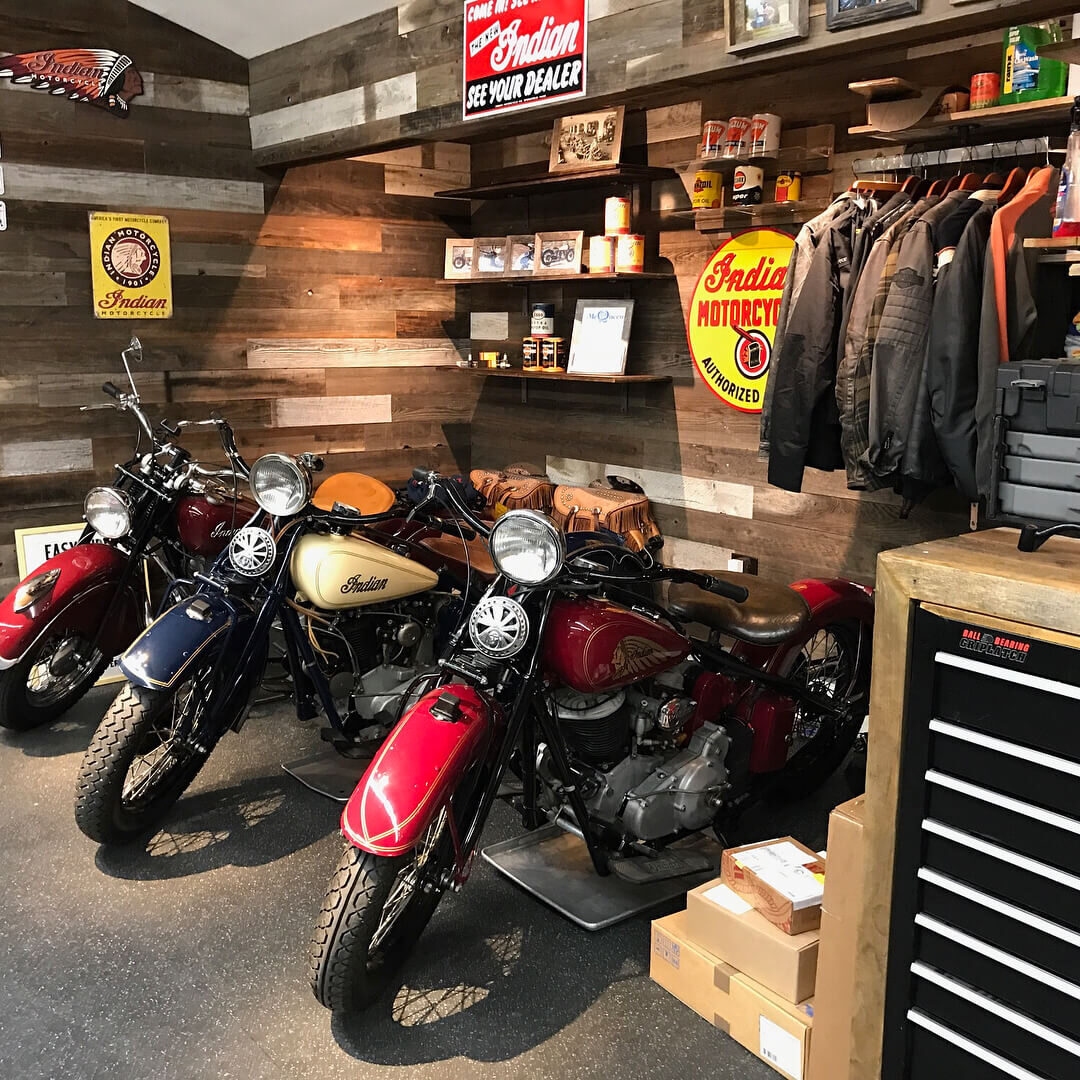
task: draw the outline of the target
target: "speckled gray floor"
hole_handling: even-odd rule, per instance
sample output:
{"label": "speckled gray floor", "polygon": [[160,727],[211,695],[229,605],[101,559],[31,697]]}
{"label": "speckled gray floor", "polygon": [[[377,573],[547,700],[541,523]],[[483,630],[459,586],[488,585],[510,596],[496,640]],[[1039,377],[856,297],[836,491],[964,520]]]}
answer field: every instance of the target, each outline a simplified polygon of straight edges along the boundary
{"label": "speckled gray floor", "polygon": [[[308,992],[304,957],[307,935],[340,848],[336,807],[281,773],[280,765],[318,747],[317,732],[297,724],[283,705],[257,710],[240,736],[228,735],[162,832],[144,845],[116,852],[99,849],[77,832],[72,815],[72,786],[83,750],[112,693],[100,688],[63,722],[27,735],[0,734],[0,1078],[76,1078],[382,1078],[406,1071],[409,1077],[652,1078],[766,1080],[776,1074],[649,980],[647,916],[595,934],[585,933],[511,885],[480,861],[464,892],[444,901],[414,954],[400,991],[363,1016],[333,1021]],[[792,832],[817,848],[824,844],[827,808],[848,796],[838,776],[812,805],[747,815],[744,837]],[[487,841],[514,835],[514,817],[500,804],[487,831]]]}

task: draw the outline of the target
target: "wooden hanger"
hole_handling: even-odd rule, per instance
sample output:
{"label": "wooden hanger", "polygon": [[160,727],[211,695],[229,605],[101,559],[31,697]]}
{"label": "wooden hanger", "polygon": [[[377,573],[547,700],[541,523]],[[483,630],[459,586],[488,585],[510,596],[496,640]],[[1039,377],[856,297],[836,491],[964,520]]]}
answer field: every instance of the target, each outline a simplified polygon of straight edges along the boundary
{"label": "wooden hanger", "polygon": [[911,192],[911,198],[915,201],[923,199],[928,193],[932,185],[928,179],[922,177]]}
{"label": "wooden hanger", "polygon": [[900,190],[911,195],[919,185],[924,182],[923,179],[911,173],[904,181]]}
{"label": "wooden hanger", "polygon": [[1033,166],[1029,171],[1027,177],[1028,182],[1045,166]]}
{"label": "wooden hanger", "polygon": [[962,178],[957,186],[959,190],[966,192],[973,192],[985,186],[984,180],[980,174],[972,173],[968,173]]}
{"label": "wooden hanger", "polygon": [[944,194],[944,189],[947,183],[945,180],[935,180],[931,185],[927,194],[931,197],[939,196]]}
{"label": "wooden hanger", "polygon": [[984,189],[1001,189],[1004,185],[1004,179],[998,172],[992,172],[983,179],[981,187]]}
{"label": "wooden hanger", "polygon": [[884,181],[864,180],[860,179],[853,182],[849,190],[871,195],[884,192],[895,192],[901,190],[901,183],[890,181]]}
{"label": "wooden hanger", "polygon": [[1011,170],[999,195],[998,205],[1002,206],[1013,198],[1027,182],[1027,172],[1018,167]]}

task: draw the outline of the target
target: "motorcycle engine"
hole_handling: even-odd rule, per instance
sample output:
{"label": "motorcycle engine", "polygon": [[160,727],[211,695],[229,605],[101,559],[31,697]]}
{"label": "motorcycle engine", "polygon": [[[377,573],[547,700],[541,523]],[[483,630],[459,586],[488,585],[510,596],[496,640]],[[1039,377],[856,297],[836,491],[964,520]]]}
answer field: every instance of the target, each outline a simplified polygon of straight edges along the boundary
{"label": "motorcycle engine", "polygon": [[665,683],[658,680],[605,694],[586,695],[564,688],[556,692],[555,703],[563,733],[576,761],[589,775],[582,788],[590,814],[637,840],[651,841],[710,825],[728,786],[727,755],[732,742],[724,728],[706,721],[687,738],[683,729],[693,715],[696,703],[684,694],[675,673],[665,673]]}

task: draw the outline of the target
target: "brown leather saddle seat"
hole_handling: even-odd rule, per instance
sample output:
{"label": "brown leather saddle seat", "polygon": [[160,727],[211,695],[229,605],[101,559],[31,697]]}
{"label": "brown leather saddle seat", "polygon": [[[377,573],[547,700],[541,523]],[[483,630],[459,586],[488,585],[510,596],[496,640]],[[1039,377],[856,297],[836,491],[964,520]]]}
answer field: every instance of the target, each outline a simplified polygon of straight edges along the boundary
{"label": "brown leather saddle seat", "polygon": [[745,587],[750,594],[742,604],[704,590],[692,584],[670,584],[667,606],[671,613],[684,620],[699,623],[753,644],[776,645],[796,636],[808,626],[811,616],[810,609],[802,596],[790,587],[762,581],[753,575],[726,571],[696,571],[727,582]]}
{"label": "brown leather saddle seat", "polygon": [[486,578],[495,578],[496,570],[486,545],[483,540],[478,537],[466,540],[464,546],[460,537],[446,533],[438,535],[426,537],[420,541],[421,545],[440,556],[456,562],[468,562],[476,573]]}

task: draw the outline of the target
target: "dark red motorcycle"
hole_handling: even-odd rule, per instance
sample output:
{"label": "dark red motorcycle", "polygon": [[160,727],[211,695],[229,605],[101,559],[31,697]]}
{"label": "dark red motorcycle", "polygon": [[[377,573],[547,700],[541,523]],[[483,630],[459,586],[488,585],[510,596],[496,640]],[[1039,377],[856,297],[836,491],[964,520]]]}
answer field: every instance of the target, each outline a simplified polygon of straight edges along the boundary
{"label": "dark red motorcycle", "polygon": [[[335,1010],[366,1005],[379,993],[417,939],[447,888],[456,891],[466,880],[481,832],[508,767],[522,779],[521,814],[527,829],[552,823],[584,839],[597,874],[615,873],[629,881],[657,880],[648,867],[674,841],[712,827],[723,841],[741,808],[771,792],[802,794],[823,783],[853,745],[867,710],[873,610],[871,591],[846,580],[805,580],[786,588],[734,573],[709,574],[661,567],[646,553],[595,543],[568,555],[559,528],[539,511],[515,510],[498,519],[487,538],[497,575],[441,662],[441,677],[402,718],[377,753],[343,812],[342,829],[349,844],[330,883],[311,944],[312,986],[318,1001]],[[691,636],[683,622],[707,627],[704,637]],[[433,490],[444,482],[424,473]]]}
{"label": "dark red motorcycle", "polygon": [[[110,381],[101,388],[115,401],[82,408],[126,410],[139,424],[135,452],[126,464],[117,466],[113,485],[92,488],[83,503],[87,526],[77,544],[36,567],[0,604],[0,727],[22,731],[56,718],[77,702],[99,678],[114,656],[123,651],[149,623],[145,578],[147,563],[158,565],[167,581],[187,577],[225,549],[234,533],[257,509],[239,496],[238,485],[248,474],[228,423],[222,419],[153,425],[143,410],[129,362],[142,360],[142,344],[134,337],[122,354],[131,392],[123,393]],[[204,469],[187,451],[169,441],[188,426],[216,426],[230,467],[223,469]]]}

